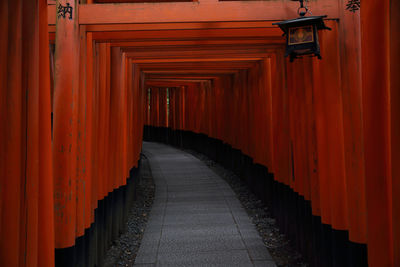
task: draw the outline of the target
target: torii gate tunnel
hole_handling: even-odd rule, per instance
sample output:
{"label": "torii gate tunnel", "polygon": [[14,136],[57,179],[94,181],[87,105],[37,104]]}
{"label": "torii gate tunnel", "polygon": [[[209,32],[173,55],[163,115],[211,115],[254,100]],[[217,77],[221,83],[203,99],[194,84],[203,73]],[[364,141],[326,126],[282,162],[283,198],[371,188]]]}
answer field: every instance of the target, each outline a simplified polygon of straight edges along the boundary
{"label": "torii gate tunnel", "polygon": [[268,204],[283,231],[293,240],[312,266],[400,266],[400,0],[363,1],[360,9],[356,0],[314,0],[309,3],[314,15],[328,15],[326,23],[333,30],[320,32],[321,60],[304,56],[291,63],[284,56],[285,40],[280,29],[272,23],[297,17],[298,3],[287,0],[264,1],[164,0],[157,2],[150,0],[1,0],[0,5],[0,124],[0,266],[101,266],[104,253],[111,241],[122,232],[129,204],[135,196],[136,180],[143,138],[196,149],[241,174],[262,200]]}

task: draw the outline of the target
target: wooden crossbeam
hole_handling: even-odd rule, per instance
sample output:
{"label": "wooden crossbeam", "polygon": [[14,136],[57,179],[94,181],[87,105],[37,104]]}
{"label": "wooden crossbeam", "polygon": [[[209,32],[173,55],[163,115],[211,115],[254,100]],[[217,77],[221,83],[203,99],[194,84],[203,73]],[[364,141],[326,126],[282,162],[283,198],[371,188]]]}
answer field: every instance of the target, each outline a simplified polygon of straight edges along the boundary
{"label": "wooden crossbeam", "polygon": [[98,40],[149,40],[188,40],[211,39],[237,38],[239,37],[243,39],[252,38],[254,39],[259,38],[265,38],[278,37],[282,36],[281,30],[277,28],[250,28],[246,29],[206,29],[184,30],[161,30],[139,31],[121,31],[99,32],[93,32],[93,39]]}
{"label": "wooden crossbeam", "polygon": [[124,52],[126,52],[127,56],[137,59],[147,59],[158,58],[156,59],[172,58],[176,59],[181,58],[204,58],[205,56],[208,58],[217,58],[223,56],[221,55],[238,58],[249,57],[261,57],[266,55],[270,51],[266,48],[258,48],[236,49],[231,49],[225,46],[218,48],[203,49],[195,50],[195,48],[185,47],[180,49],[166,48],[158,48],[157,50],[149,49],[149,48],[145,50],[123,49]]}
{"label": "wooden crossbeam", "polygon": [[[232,22],[247,21],[264,21],[281,20],[298,17],[297,13],[298,3],[290,1],[278,0],[280,1],[203,1],[198,2],[164,3],[148,3],[104,4],[90,4],[80,5],[79,10],[79,23],[88,25],[103,24],[156,23],[197,22],[215,22],[228,21]],[[337,0],[323,0],[325,1],[312,2],[312,10],[314,14],[328,15],[329,18],[339,18],[339,12]],[[48,5],[49,24],[55,25],[55,18],[56,14],[54,5]]]}
{"label": "wooden crossbeam", "polygon": [[136,48],[139,47],[151,47],[174,46],[199,46],[222,45],[250,45],[248,44],[257,45],[263,45],[267,44],[271,47],[280,47],[284,43],[284,39],[279,40],[275,38],[264,38],[260,39],[231,39],[215,40],[211,39],[195,40],[174,40],[150,41],[146,41],[138,40],[140,41],[116,42],[110,42],[111,46]]}
{"label": "wooden crossbeam", "polygon": [[196,63],[203,62],[211,62],[215,63],[216,61],[219,62],[224,62],[243,61],[260,60],[263,58],[259,57],[257,58],[201,58],[197,58],[177,59],[136,59],[131,61],[134,63],[166,63],[187,62]]}

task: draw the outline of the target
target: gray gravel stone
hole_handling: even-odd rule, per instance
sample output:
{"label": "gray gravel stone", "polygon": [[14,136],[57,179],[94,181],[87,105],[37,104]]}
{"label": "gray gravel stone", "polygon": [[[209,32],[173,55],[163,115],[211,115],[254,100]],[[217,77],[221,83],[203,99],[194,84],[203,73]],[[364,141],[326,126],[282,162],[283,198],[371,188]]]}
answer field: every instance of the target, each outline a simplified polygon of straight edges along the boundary
{"label": "gray gravel stone", "polygon": [[[154,194],[155,188],[150,168],[146,157],[142,156],[142,163],[140,173],[140,183],[137,191],[138,193],[136,201],[132,204],[127,223],[127,231],[120,236],[113,244],[105,256],[104,267],[119,266],[132,266],[134,262],[139,249],[149,215],[154,198]],[[142,267],[153,266],[151,265],[139,265]]]}

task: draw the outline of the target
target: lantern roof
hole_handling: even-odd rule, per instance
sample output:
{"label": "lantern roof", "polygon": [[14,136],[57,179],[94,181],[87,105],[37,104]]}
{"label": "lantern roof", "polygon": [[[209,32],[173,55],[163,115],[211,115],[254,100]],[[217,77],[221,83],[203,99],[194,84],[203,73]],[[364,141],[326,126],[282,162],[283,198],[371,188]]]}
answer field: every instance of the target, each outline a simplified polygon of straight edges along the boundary
{"label": "lantern roof", "polygon": [[312,25],[316,25],[317,29],[319,30],[326,29],[330,30],[330,28],[326,26],[323,19],[327,17],[328,16],[325,15],[321,16],[306,16],[308,17],[303,16],[298,18],[287,20],[279,22],[273,23],[273,25],[278,25],[284,32],[286,34],[288,30],[288,28],[301,26]]}

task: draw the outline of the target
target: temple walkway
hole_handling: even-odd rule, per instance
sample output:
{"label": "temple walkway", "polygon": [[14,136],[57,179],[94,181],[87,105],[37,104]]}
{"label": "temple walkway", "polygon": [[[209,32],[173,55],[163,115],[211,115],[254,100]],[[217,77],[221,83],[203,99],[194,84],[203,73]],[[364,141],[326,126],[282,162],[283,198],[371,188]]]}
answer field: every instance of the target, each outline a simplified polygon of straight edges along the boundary
{"label": "temple walkway", "polygon": [[202,162],[193,156],[185,152],[163,144],[144,142],[143,152],[148,158],[156,186],[155,200],[138,254],[134,266],[272,266],[276,266],[252,222],[229,185]]}

